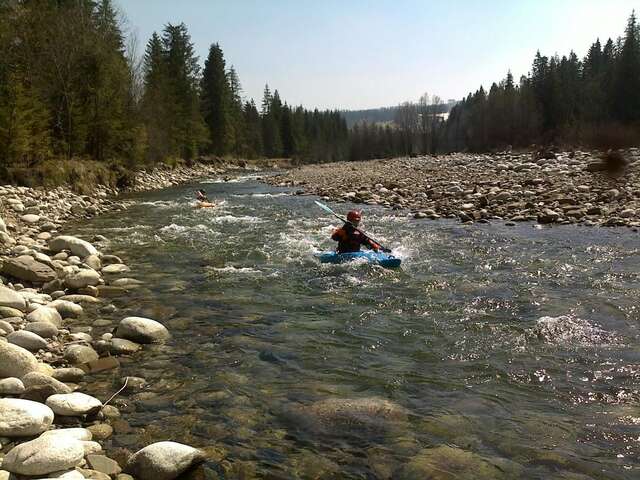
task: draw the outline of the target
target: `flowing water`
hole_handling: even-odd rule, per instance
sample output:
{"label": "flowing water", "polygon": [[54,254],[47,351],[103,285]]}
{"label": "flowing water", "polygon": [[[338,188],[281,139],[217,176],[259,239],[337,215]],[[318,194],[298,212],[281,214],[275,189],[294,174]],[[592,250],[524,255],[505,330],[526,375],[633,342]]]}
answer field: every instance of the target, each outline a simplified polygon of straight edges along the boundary
{"label": "flowing water", "polygon": [[[227,182],[216,180],[133,196],[130,210],[102,216],[71,230],[87,238],[100,233],[110,238],[109,251],[122,256],[143,286],[113,300],[119,311],[103,315],[114,322],[127,315],[147,316],[165,322],[174,337],[167,345],[148,348],[123,363],[122,371],[103,373],[90,389],[104,397],[115,390],[116,379],[126,374],[144,377],[149,385],[143,392],[127,394],[118,401],[128,425],[119,425],[108,447],[136,449],[152,441],[171,439],[207,449],[217,459],[207,464],[212,478],[304,478],[423,479],[430,478],[637,479],[640,475],[640,426],[639,255],[637,234],[627,230],[568,227],[539,228],[526,222],[515,227],[412,220],[400,213],[373,207],[365,208],[363,225],[404,259],[401,270],[387,270],[364,263],[320,265],[312,254],[333,247],[328,238],[336,221],[314,206],[312,197],[290,195],[288,190],[263,185],[249,176]],[[193,209],[193,190],[205,187],[213,200],[225,203],[214,209]],[[97,335],[113,327],[96,328]]]}

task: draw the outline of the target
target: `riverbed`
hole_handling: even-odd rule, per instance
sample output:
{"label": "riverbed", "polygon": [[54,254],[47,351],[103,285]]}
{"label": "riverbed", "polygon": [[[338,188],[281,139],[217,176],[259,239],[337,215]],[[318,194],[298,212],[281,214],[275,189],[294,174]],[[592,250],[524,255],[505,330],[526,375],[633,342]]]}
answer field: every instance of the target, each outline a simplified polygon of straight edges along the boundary
{"label": "riverbed", "polygon": [[[137,315],[162,321],[172,333],[173,339],[122,361],[122,370],[101,374],[87,392],[106,397],[124,374],[144,377],[149,385],[142,391],[122,395],[117,403],[124,416],[106,448],[134,450],[150,442],[170,439],[206,449],[213,457],[207,467],[221,478],[332,478],[387,479],[440,478],[633,479],[640,473],[640,358],[637,303],[640,262],[637,235],[628,229],[567,226],[543,227],[534,223],[464,225],[454,220],[416,220],[407,212],[365,206],[363,226],[404,260],[401,270],[388,270],[367,264],[320,265],[313,254],[334,247],[328,237],[337,223],[313,204],[315,197],[294,195],[292,190],[264,185],[254,174],[225,181],[221,178],[130,196],[127,213],[114,212],[68,227],[69,232],[88,238],[100,233],[109,239],[108,252],[121,256],[144,285],[114,299],[118,316]],[[193,209],[193,191],[203,187],[218,208]],[[350,204],[331,204],[344,213]],[[357,409],[360,401],[376,408]],[[104,324],[96,333],[111,331]]]}

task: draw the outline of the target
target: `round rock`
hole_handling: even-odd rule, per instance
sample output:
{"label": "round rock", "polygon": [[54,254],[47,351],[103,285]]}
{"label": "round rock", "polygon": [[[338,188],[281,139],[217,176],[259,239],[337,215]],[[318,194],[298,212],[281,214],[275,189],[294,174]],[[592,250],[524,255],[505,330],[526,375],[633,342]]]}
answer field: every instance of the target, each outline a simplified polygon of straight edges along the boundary
{"label": "round rock", "polygon": [[65,318],[77,318],[81,316],[83,312],[83,308],[82,306],[72,302],[58,299],[47,305],[48,307],[56,309],[61,316]]}
{"label": "round rock", "polygon": [[22,330],[11,333],[7,336],[7,340],[12,343],[32,352],[36,352],[39,350],[47,349],[47,344],[46,340],[37,334],[26,330]]}
{"label": "round rock", "polygon": [[140,480],[172,480],[176,478],[191,467],[205,460],[205,456],[202,451],[186,445],[174,442],[159,442],[150,445],[142,449],[131,456],[126,466],[125,471]]}
{"label": "round rock", "polygon": [[0,380],[0,395],[18,395],[22,394],[25,390],[24,384],[20,379],[16,378],[6,378]]}
{"label": "round rock", "polygon": [[28,373],[34,371],[38,371],[38,364],[37,360],[33,354],[24,348],[5,342],[0,342],[0,378],[7,377],[12,377],[21,378]]}
{"label": "round rock", "polygon": [[62,327],[62,318],[56,309],[47,306],[43,306],[38,308],[30,313],[26,317],[28,322],[47,322],[57,327],[58,328]]}
{"label": "round rock", "polygon": [[0,399],[0,437],[18,437],[38,435],[48,429],[52,424],[54,417],[54,412],[47,406],[40,403],[22,399]]}
{"label": "round rock", "polygon": [[81,464],[84,458],[85,452],[82,442],[74,439],[61,436],[42,436],[34,440],[18,445],[8,452],[3,461],[2,468],[16,474],[30,476],[40,476],[55,472],[71,469]]}
{"label": "round rock", "polygon": [[32,332],[38,335],[43,338],[50,338],[54,337],[58,335],[59,331],[57,327],[51,323],[47,322],[35,322],[29,323],[24,327],[27,332]]}
{"label": "round rock", "polygon": [[65,284],[70,288],[75,289],[79,289],[84,288],[90,286],[95,286],[99,284],[101,278],[99,273],[92,269],[85,269],[69,275],[65,279]]}
{"label": "round rock", "polygon": [[65,416],[81,416],[98,409],[102,406],[102,402],[94,397],[78,392],[73,392],[75,393],[65,394],[53,395],[48,398],[46,403],[55,414]]}
{"label": "round rock", "polygon": [[64,355],[64,358],[71,363],[76,365],[81,364],[87,363],[93,361],[98,360],[99,356],[96,351],[92,348],[88,346],[82,345],[72,345],[66,348]]}
{"label": "round rock", "polygon": [[25,311],[26,307],[26,303],[24,298],[19,294],[13,290],[3,286],[0,286],[0,306],[8,307],[22,311]]}
{"label": "round rock", "polygon": [[127,317],[119,323],[116,333],[117,337],[131,340],[135,342],[144,344],[153,343],[159,343],[164,341],[170,337],[168,330],[160,323],[154,320],[140,317]]}

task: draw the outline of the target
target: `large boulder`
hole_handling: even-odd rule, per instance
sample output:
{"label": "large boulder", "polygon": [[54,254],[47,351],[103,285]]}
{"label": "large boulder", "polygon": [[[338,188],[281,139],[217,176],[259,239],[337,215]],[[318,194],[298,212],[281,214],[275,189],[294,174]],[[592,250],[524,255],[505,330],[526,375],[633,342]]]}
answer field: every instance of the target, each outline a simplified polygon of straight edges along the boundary
{"label": "large boulder", "polygon": [[55,279],[56,275],[55,271],[49,266],[37,261],[32,257],[27,255],[23,255],[18,257],[5,260],[0,271],[4,274],[17,279],[30,282],[39,283],[45,283]]}
{"label": "large boulder", "polygon": [[38,364],[37,360],[33,354],[24,348],[5,342],[0,342],[0,378],[11,377],[21,378],[28,373],[34,371],[38,371]]}
{"label": "large boulder", "polygon": [[99,273],[92,269],[84,269],[69,275],[65,279],[65,283],[67,287],[74,289],[79,289],[84,288],[88,286],[95,286],[99,284],[101,278]]}
{"label": "large boulder", "polygon": [[62,436],[51,436],[47,435],[19,445],[8,452],[3,461],[2,468],[15,474],[30,476],[39,476],[75,468],[83,462],[85,452],[82,441]]}
{"label": "large boulder", "polygon": [[62,327],[62,323],[63,324],[61,315],[59,314],[57,310],[48,306],[42,306],[33,311],[27,315],[26,320],[29,322],[46,322],[52,324],[58,328]]}
{"label": "large boulder", "polygon": [[35,333],[24,330],[19,330],[8,335],[7,338],[8,342],[21,347],[32,352],[36,352],[42,349],[47,349],[48,345],[46,340]]}
{"label": "large boulder", "polygon": [[173,480],[193,466],[204,461],[206,457],[202,451],[180,443],[166,441],[152,444],[142,449],[131,456],[125,468],[126,472],[141,480]]}
{"label": "large boulder", "polygon": [[130,340],[135,342],[144,344],[155,343],[159,343],[164,341],[170,337],[168,330],[160,323],[150,319],[139,317],[128,317],[121,320],[117,328],[116,336],[122,338]]}
{"label": "large boulder", "polygon": [[99,409],[102,407],[102,402],[94,397],[78,392],[66,394],[58,394],[50,396],[46,401],[46,405],[50,407],[56,415],[69,416],[82,416]]}
{"label": "large boulder", "polygon": [[54,412],[47,406],[40,403],[22,399],[6,399],[0,399],[0,437],[19,437],[39,435],[50,427],[54,418]]}
{"label": "large boulder", "polygon": [[0,286],[0,306],[4,307],[8,307],[22,311],[26,311],[26,302],[23,296],[15,291],[4,286]]}
{"label": "large boulder", "polygon": [[93,245],[88,242],[72,236],[59,236],[50,241],[48,245],[50,250],[54,252],[59,252],[63,250],[68,250],[79,257],[84,258],[89,256],[98,254],[97,250]]}

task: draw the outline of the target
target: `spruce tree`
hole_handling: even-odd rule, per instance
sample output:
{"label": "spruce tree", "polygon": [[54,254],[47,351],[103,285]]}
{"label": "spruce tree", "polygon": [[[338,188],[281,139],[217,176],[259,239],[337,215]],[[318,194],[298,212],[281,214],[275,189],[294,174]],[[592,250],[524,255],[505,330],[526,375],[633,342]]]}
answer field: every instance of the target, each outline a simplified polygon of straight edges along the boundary
{"label": "spruce tree", "polygon": [[640,120],[640,29],[634,11],[631,15],[628,21],[624,39],[620,50],[616,68],[614,86],[615,84],[613,99],[616,118],[622,122],[629,123]]}
{"label": "spruce tree", "polygon": [[209,130],[209,150],[216,155],[225,155],[231,150],[233,139],[233,125],[231,115],[232,95],[225,69],[225,62],[222,50],[218,44],[212,44],[209,51],[208,57],[205,62],[204,72],[201,84],[201,109],[204,120]]}

